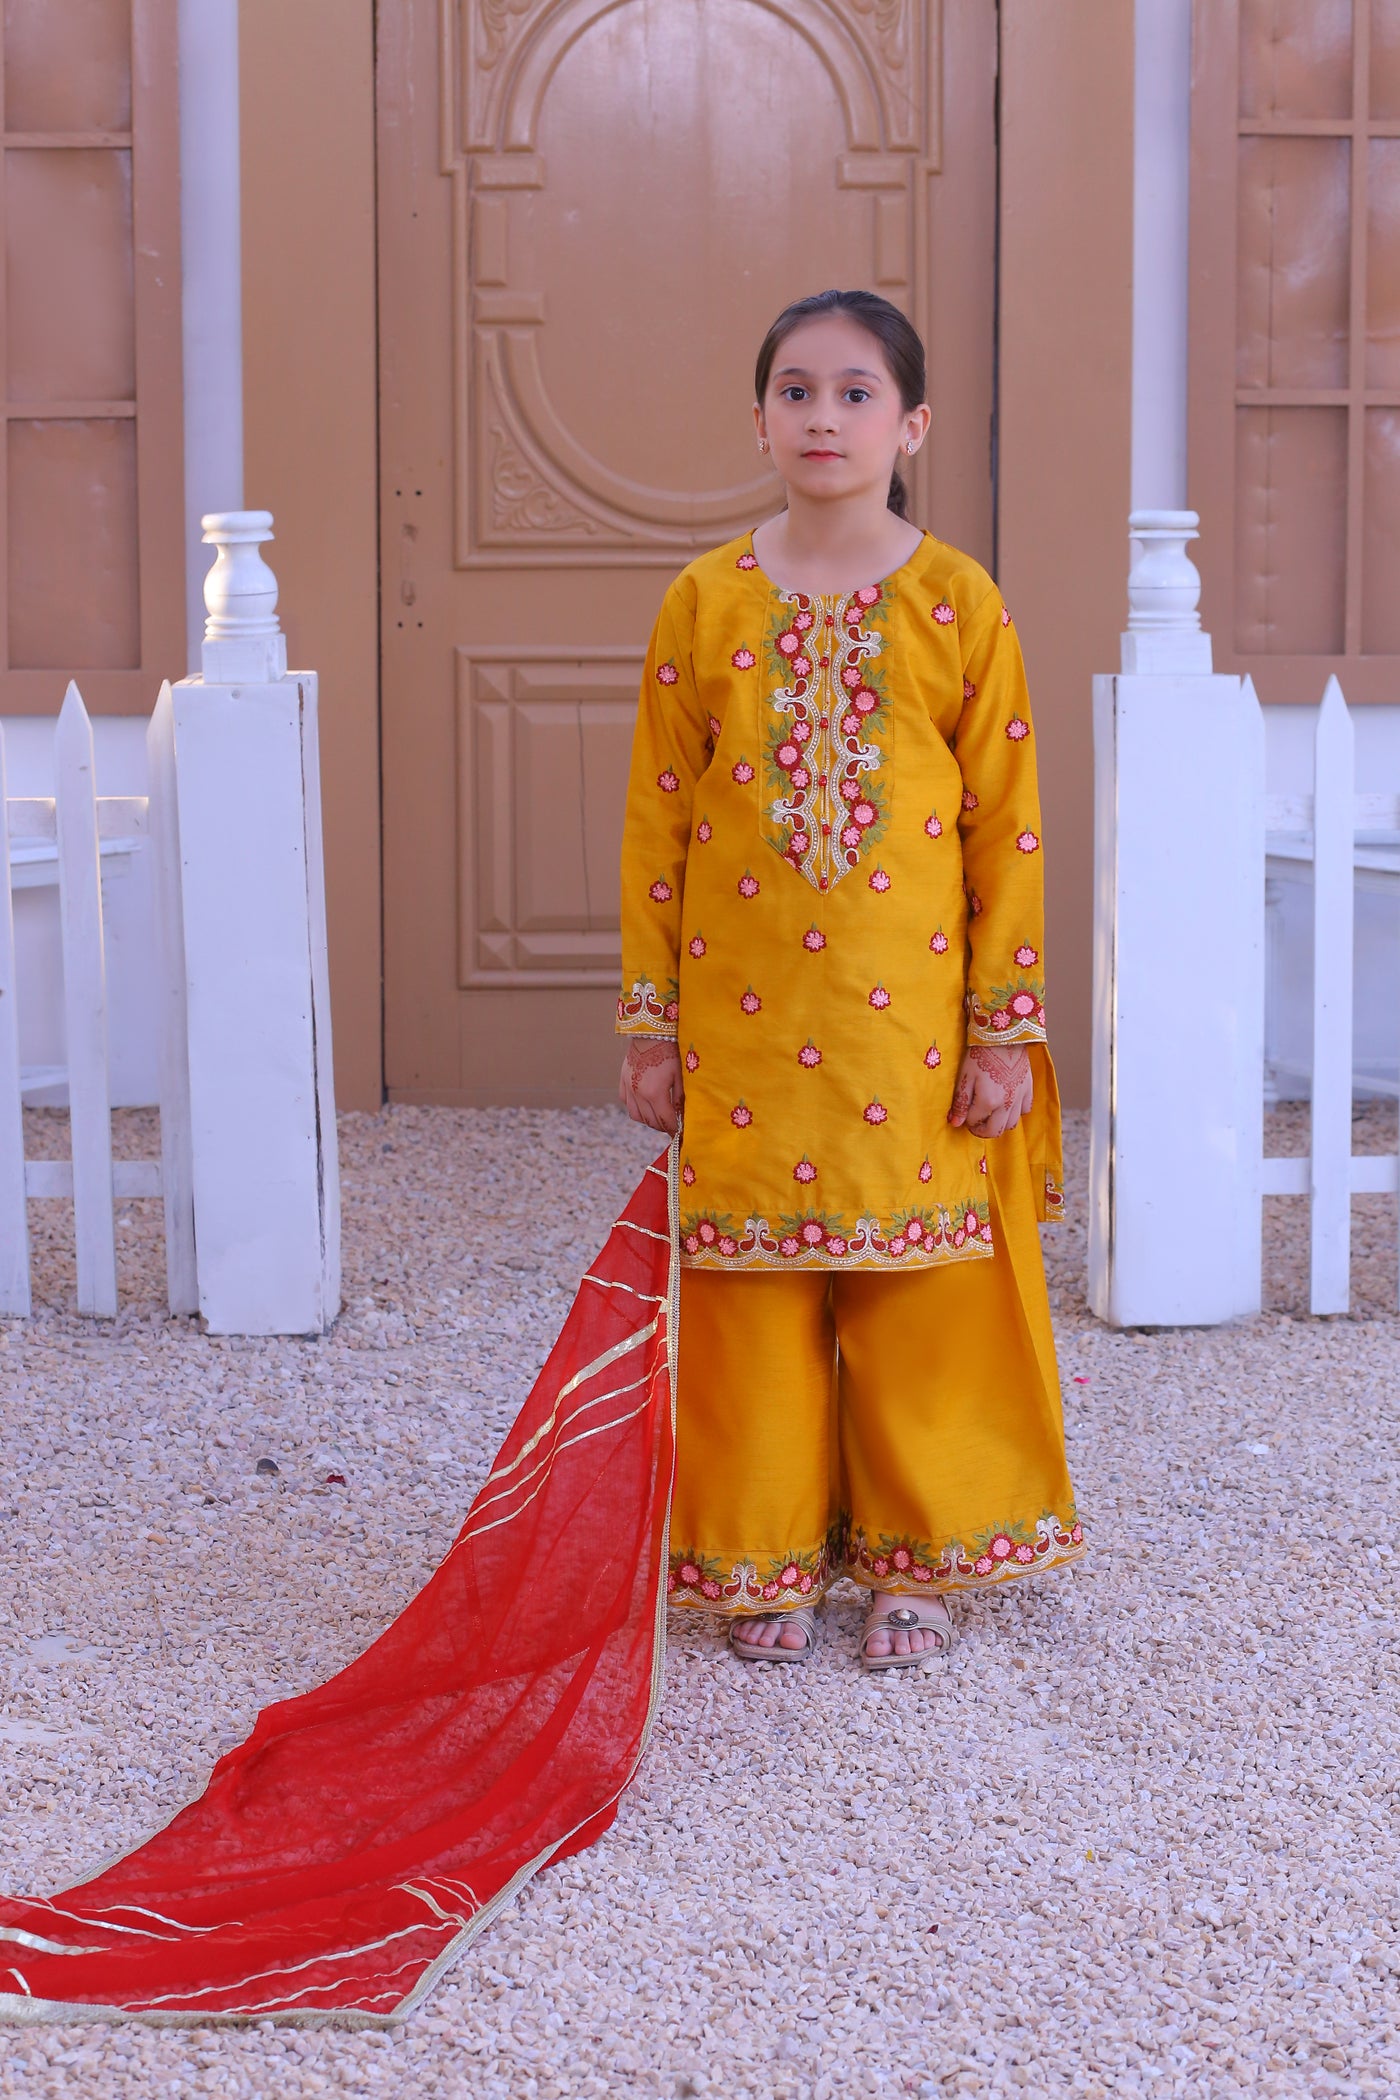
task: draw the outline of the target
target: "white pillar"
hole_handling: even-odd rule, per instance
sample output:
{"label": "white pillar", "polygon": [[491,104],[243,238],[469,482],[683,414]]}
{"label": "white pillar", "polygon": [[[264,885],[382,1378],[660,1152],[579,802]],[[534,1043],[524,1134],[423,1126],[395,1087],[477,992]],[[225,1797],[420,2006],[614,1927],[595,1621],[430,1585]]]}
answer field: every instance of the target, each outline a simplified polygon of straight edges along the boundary
{"label": "white pillar", "polygon": [[339,1310],[339,1193],[327,973],[315,673],[286,672],[285,642],[276,617],[277,584],[259,549],[272,535],[270,513],[244,512],[206,516],[204,537],[218,552],[204,588],[208,615],[202,675],[173,687],[188,1024],[193,1196],[200,1309],[213,1332],[256,1334],[323,1332]]}
{"label": "white pillar", "polygon": [[1155,507],[1182,511],[1187,503],[1188,270],[1191,91],[1191,0],[1135,0],[1134,225],[1131,499],[1134,511]]}
{"label": "white pillar", "polygon": [[243,495],[242,341],[238,27],[238,0],[178,0],[185,488],[188,671],[198,672],[204,619],[202,584],[209,560],[202,543],[202,517],[220,505],[241,504]]}

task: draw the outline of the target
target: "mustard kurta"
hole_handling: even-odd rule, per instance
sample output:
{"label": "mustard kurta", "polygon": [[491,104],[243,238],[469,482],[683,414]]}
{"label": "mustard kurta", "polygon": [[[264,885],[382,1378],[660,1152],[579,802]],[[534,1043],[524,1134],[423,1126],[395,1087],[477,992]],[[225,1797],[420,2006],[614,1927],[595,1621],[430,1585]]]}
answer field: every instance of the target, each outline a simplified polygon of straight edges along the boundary
{"label": "mustard kurta", "polygon": [[[840,598],[779,591],[761,570],[747,535],[695,560],[667,591],[643,676],[622,854],[623,981],[618,1032],[677,1038],[686,1071],[681,1230],[684,1262],[725,1271],[797,1267],[868,1269],[990,1256],[995,1250],[982,1141],[946,1121],[964,1042],[1043,1044],[1045,1033],[1040,819],[1031,718],[1019,646],[997,589],[979,565],[929,536],[894,575]],[[1041,1215],[1059,1213],[1059,1113],[1048,1056],[1037,1061],[1037,1105],[1027,1136]]]}

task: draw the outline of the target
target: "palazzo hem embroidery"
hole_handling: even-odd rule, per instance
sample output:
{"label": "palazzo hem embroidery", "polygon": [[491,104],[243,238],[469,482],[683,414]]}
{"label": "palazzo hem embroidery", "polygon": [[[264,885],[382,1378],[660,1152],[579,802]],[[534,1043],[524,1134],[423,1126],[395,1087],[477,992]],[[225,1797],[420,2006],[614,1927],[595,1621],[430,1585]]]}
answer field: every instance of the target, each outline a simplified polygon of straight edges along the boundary
{"label": "palazzo hem embroidery", "polygon": [[1067,1521],[1048,1511],[1032,1525],[1022,1523],[996,1528],[976,1538],[970,1547],[957,1540],[938,1550],[923,1542],[883,1535],[874,1539],[842,1521],[819,1547],[768,1561],[761,1569],[755,1561],[730,1562],[692,1549],[671,1554],[667,1587],[669,1604],[727,1615],[764,1614],[799,1608],[816,1602],[836,1580],[847,1577],[863,1588],[906,1595],[983,1591],[1027,1575],[1063,1567],[1081,1558],[1088,1548],[1080,1521],[1072,1514]]}

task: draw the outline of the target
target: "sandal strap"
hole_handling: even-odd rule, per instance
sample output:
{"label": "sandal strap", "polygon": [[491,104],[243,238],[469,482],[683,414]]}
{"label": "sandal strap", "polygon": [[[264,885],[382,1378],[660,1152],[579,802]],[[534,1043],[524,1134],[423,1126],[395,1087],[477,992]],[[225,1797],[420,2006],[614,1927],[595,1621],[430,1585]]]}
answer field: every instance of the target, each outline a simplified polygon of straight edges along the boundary
{"label": "sandal strap", "polygon": [[863,1631],[860,1646],[861,1654],[867,1653],[866,1643],[874,1632],[887,1629],[906,1632],[917,1630],[935,1636],[938,1651],[952,1648],[954,1639],[954,1631],[949,1619],[925,1617],[916,1606],[894,1608],[869,1618]]}

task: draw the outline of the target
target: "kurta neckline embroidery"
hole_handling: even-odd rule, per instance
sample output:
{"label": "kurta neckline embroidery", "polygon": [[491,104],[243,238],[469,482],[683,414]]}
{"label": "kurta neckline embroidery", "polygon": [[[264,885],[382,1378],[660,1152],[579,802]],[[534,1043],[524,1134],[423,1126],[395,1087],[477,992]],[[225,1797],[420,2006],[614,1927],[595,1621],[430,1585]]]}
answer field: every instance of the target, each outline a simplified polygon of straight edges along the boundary
{"label": "kurta neckline embroidery", "polygon": [[888,819],[889,782],[877,778],[887,757],[892,728],[890,703],[874,661],[883,651],[883,639],[871,626],[887,609],[887,583],[836,596],[777,591],[767,639],[769,669],[780,681],[768,700],[775,719],[766,726],[764,829],[775,850],[820,893],[830,890],[883,836]]}

